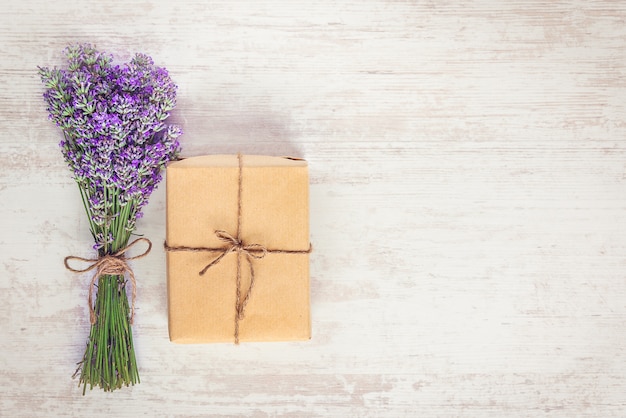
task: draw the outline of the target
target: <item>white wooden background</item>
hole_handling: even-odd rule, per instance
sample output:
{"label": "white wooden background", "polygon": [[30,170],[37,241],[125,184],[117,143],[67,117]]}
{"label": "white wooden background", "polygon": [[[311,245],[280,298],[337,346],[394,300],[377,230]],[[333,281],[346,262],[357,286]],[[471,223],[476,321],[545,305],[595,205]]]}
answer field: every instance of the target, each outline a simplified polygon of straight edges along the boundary
{"label": "white wooden background", "polygon": [[[63,416],[149,416],[524,417],[626,417],[626,3],[618,1],[334,1],[147,1],[3,0],[0,15],[0,235],[0,416]],[[66,43],[87,40],[125,59],[134,51],[145,51],[170,70],[180,87],[175,119],[184,126],[184,155],[243,152],[301,156],[309,160],[311,180],[312,298],[313,337],[310,342],[178,346],[167,338],[165,257],[159,244],[147,258],[133,263],[139,283],[135,336],[142,384],[110,394],[94,390],[83,397],[71,375],[82,354],[88,331],[87,275],[75,275],[62,268],[64,255],[90,255],[91,241],[78,193],[57,147],[61,133],[47,120],[36,65],[60,65]],[[137,229],[158,244],[164,239],[164,184],[153,197]]]}

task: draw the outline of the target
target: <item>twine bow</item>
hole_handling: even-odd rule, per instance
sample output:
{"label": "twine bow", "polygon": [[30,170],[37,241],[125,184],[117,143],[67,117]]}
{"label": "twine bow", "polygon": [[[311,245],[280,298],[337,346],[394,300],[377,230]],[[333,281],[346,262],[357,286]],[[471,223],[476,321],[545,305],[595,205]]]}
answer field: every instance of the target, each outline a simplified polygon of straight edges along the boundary
{"label": "twine bow", "polygon": [[[208,269],[217,264],[221,261],[223,257],[232,252],[237,252],[236,292],[236,310],[235,331],[234,335],[235,339],[235,343],[239,343],[239,321],[244,318],[244,312],[255,284],[255,277],[252,259],[262,259],[268,252],[266,248],[259,244],[244,244],[242,240],[233,236],[225,231],[216,229],[215,234],[220,240],[229,244],[220,255],[204,267],[198,274],[204,275]],[[242,300],[241,289],[241,261],[244,255],[250,270],[250,285]]]}
{"label": "twine bow", "polygon": [[[263,246],[259,244],[245,244],[239,239],[222,230],[216,230],[215,233],[218,239],[229,244],[220,255],[204,267],[199,273],[200,275],[204,275],[207,270],[216,264],[225,256],[229,253],[234,251],[245,254],[250,262],[250,258],[259,259],[263,258],[269,251]],[[262,254],[255,254],[260,252]],[[252,265],[251,266],[251,270],[253,270]]]}
{"label": "twine bow", "polygon": [[[238,206],[236,235],[234,236],[227,232],[222,230],[215,230],[215,234],[219,240],[228,244],[227,246],[218,248],[206,247],[189,247],[183,246],[171,247],[164,241],[164,250],[169,251],[208,252],[218,252],[221,254],[207,264],[199,273],[201,276],[205,274],[207,270],[219,263],[226,255],[232,252],[237,252],[236,283],[235,324],[234,336],[235,344],[239,344],[239,323],[244,317],[245,308],[249,300],[255,284],[255,276],[253,263],[253,259],[262,259],[268,254],[272,253],[293,254],[309,254],[312,250],[312,246],[305,250],[293,250],[269,249],[262,245],[258,244],[246,244],[241,237],[242,199],[242,174],[243,168],[242,155],[238,153]],[[242,256],[245,256],[250,272],[250,284],[248,289],[242,300],[241,289],[241,272]]]}
{"label": "twine bow", "polygon": [[[95,269],[96,271],[89,285],[88,298],[88,303],[90,311],[90,321],[92,325],[96,323],[97,318],[95,312],[92,295],[97,279],[104,275],[124,275],[127,271],[132,285],[130,324],[133,324],[135,306],[136,292],[136,281],[135,276],[127,261],[145,257],[150,251],[152,247],[152,243],[146,238],[138,238],[125,247],[113,254],[108,254],[98,258],[94,258],[90,259],[76,256],[69,256],[65,257],[64,262],[66,269],[75,273],[84,273]],[[126,252],[138,243],[142,241],[148,243],[148,248],[142,253],[136,256],[130,257],[124,257]],[[85,269],[75,269],[68,264],[72,260],[90,264]]]}

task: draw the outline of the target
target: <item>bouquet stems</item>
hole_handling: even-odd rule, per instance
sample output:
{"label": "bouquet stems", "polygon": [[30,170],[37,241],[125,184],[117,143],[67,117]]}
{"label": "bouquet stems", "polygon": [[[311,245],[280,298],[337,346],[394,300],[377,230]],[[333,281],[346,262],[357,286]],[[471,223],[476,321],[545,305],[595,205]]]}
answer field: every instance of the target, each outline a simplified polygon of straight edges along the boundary
{"label": "bouquet stems", "polygon": [[81,373],[79,385],[83,384],[83,395],[88,385],[92,390],[94,386],[99,386],[105,391],[109,391],[140,382],[134,350],[131,325],[129,319],[129,305],[125,287],[125,280],[123,276],[105,275],[98,278],[98,289],[95,306],[97,321],[92,325],[83,360],[80,369]]}
{"label": "bouquet stems", "polygon": [[[83,385],[83,395],[88,387],[100,386],[104,391],[111,391],[140,382],[132,337],[131,314],[126,289],[126,280],[124,275],[115,275],[105,274],[98,278],[97,291],[94,309],[96,323],[92,324],[85,353],[76,374],[80,371],[79,386]],[[79,185],[85,208],[90,220],[90,225],[94,238],[112,236],[112,241],[105,241],[99,250],[99,256],[114,254],[128,245],[131,233],[127,225],[135,216],[136,208],[131,202],[120,206],[119,193],[116,189],[104,188],[104,202],[108,220],[99,225],[91,221],[94,217],[92,209],[87,203],[93,191],[84,185]]]}

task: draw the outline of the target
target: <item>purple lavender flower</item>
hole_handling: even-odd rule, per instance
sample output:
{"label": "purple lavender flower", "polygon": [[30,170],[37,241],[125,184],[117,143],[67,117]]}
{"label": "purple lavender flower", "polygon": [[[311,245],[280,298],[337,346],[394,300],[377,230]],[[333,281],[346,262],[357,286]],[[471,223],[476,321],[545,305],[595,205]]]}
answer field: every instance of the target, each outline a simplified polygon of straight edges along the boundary
{"label": "purple lavender flower", "polygon": [[66,49],[68,69],[39,68],[39,73],[46,89],[43,95],[50,117],[65,133],[60,145],[64,157],[87,200],[93,235],[102,251],[114,251],[117,245],[109,246],[108,232],[102,229],[107,223],[102,221],[119,215],[119,210],[111,214],[108,206],[94,203],[103,201],[103,195],[116,200],[109,206],[131,206],[126,219],[120,220],[128,230],[141,215],[141,209],[148,201],[149,196],[161,179],[160,173],[167,162],[177,158],[180,148],[178,138],[182,133],[180,127],[165,123],[176,103],[176,86],[165,69],[154,65],[153,59],[144,54],[136,54],[130,62],[114,66],[112,56],[98,51],[90,44],[72,45]]}

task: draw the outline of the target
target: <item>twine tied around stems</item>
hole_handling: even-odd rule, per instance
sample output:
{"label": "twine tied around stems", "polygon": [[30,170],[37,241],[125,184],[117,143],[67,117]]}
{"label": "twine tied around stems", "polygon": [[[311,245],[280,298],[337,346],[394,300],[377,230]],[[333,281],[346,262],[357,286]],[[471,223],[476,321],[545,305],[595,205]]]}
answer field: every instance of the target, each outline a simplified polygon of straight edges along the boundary
{"label": "twine tied around stems", "polygon": [[[236,233],[234,236],[227,232],[222,230],[215,230],[215,234],[219,240],[228,244],[224,247],[204,247],[170,246],[164,241],[164,249],[169,252],[174,251],[199,252],[217,252],[221,253],[198,272],[200,276],[204,275],[208,269],[219,263],[226,255],[232,252],[237,252],[236,284],[235,321],[234,339],[235,344],[239,344],[239,323],[244,317],[245,308],[248,303],[253,289],[255,285],[255,275],[253,263],[253,259],[262,259],[268,254],[276,253],[289,254],[308,254],[312,252],[312,247],[310,244],[307,250],[297,250],[269,249],[260,244],[249,244],[245,243],[241,236],[242,200],[242,175],[243,167],[242,156],[239,152],[237,156],[238,160],[238,203],[237,226]],[[250,276],[250,285],[242,300],[241,289],[241,273],[242,255],[249,266]]]}
{"label": "twine tied around stems", "polygon": [[[98,278],[104,275],[124,275],[128,272],[132,286],[130,324],[133,324],[135,306],[136,292],[136,281],[135,276],[127,261],[145,257],[150,251],[152,247],[151,241],[146,238],[138,238],[120,250],[113,254],[109,254],[96,258],[89,259],[76,256],[69,256],[65,257],[64,262],[66,269],[75,273],[84,273],[96,269],[96,271],[89,285],[88,297],[88,301],[90,312],[90,321],[93,326],[97,320],[93,303],[92,293]],[[130,257],[125,257],[125,253],[139,242],[146,242],[148,247],[144,252],[136,256]],[[77,269],[73,268],[68,264],[72,260],[87,263],[92,263],[83,269]]]}

